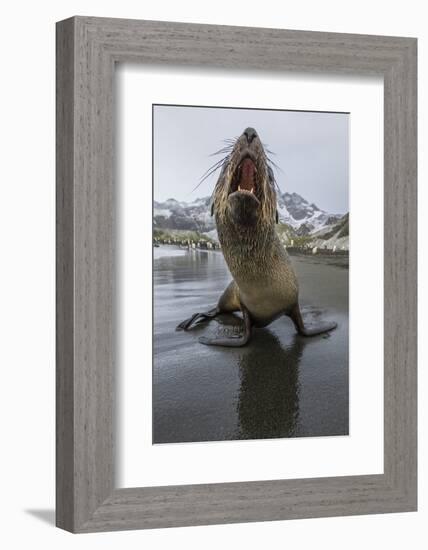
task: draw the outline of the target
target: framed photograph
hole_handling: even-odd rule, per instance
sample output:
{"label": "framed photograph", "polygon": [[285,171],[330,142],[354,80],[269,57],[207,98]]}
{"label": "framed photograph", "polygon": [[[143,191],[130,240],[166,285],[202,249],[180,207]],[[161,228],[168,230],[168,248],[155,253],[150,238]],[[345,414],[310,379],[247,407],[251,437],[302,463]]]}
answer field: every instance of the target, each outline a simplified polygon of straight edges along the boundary
{"label": "framed photograph", "polygon": [[417,508],[416,243],[416,39],[130,20],[75,17],[57,23],[57,526],[73,532],[86,532],[410,511]]}
{"label": "framed photograph", "polygon": [[[349,213],[348,188],[349,113],[164,105],[153,105],[153,149],[154,329],[152,411],[153,419],[153,443],[172,443],[349,435],[348,319]],[[280,189],[284,181],[295,186],[291,192]],[[125,199],[122,218],[130,218]],[[213,163],[203,152],[214,151]],[[133,291],[132,307],[140,308]],[[132,119],[140,124],[136,106]],[[121,340],[132,345],[128,334]],[[241,324],[248,312],[249,324]],[[132,259],[122,263],[125,271]],[[233,130],[243,130],[236,138]],[[137,379],[131,385],[141,386]],[[208,446],[212,454],[216,446]]]}

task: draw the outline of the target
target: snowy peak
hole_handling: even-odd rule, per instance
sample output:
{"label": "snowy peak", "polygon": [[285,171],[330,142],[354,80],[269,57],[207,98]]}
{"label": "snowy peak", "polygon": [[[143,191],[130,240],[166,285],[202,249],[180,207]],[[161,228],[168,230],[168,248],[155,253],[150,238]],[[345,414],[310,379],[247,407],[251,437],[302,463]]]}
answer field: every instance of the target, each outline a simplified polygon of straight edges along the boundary
{"label": "snowy peak", "polygon": [[[154,201],[154,224],[157,229],[179,229],[206,232],[212,231],[215,227],[214,219],[210,214],[210,197],[196,198],[193,202],[178,201],[172,198],[162,202]],[[295,192],[291,193],[278,194],[277,199],[279,222],[290,226],[298,235],[303,236],[312,234],[323,227],[335,224],[342,216],[324,211]]]}
{"label": "snowy peak", "polygon": [[286,192],[278,195],[278,212],[280,221],[293,227],[301,235],[312,233],[327,224],[333,223],[341,217],[338,215],[332,214],[322,210],[316,204],[310,203],[296,192],[290,193]]}
{"label": "snowy peak", "polygon": [[325,226],[312,234],[311,236],[312,240],[312,245],[322,248],[349,250],[349,212],[333,223]]}
{"label": "snowy peak", "polygon": [[161,229],[179,229],[205,232],[214,229],[215,225],[214,220],[210,214],[210,197],[196,199],[192,202],[188,203],[183,201],[180,202],[172,198],[162,202],[154,201],[154,227]]}

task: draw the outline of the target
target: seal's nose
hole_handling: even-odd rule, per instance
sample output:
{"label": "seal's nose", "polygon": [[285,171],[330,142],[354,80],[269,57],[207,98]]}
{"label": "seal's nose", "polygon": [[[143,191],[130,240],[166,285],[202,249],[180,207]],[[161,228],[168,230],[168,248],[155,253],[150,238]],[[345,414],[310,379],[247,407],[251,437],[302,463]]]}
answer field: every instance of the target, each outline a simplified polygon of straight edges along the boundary
{"label": "seal's nose", "polygon": [[255,129],[250,127],[249,127],[243,132],[246,137],[249,144],[257,137],[257,133]]}

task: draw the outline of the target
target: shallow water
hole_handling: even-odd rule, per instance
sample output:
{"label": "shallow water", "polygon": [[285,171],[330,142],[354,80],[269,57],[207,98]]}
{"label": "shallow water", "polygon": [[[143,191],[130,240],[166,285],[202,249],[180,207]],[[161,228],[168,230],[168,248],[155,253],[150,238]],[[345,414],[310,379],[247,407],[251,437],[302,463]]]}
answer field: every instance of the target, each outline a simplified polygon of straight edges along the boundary
{"label": "shallow water", "polygon": [[221,331],[222,326],[240,322],[239,318],[228,315],[187,332],[175,332],[176,325],[193,313],[213,307],[231,278],[221,252],[205,251],[182,251],[170,245],[154,249],[154,356],[153,379],[153,443],[339,435],[348,435],[348,269],[331,258],[315,257],[291,257],[299,279],[301,304],[304,316],[309,320],[320,316],[338,321],[338,328],[329,335],[306,338],[296,335],[292,322],[284,316],[265,329],[254,329],[251,341],[246,347],[237,349],[205,346],[197,342],[200,335]]}

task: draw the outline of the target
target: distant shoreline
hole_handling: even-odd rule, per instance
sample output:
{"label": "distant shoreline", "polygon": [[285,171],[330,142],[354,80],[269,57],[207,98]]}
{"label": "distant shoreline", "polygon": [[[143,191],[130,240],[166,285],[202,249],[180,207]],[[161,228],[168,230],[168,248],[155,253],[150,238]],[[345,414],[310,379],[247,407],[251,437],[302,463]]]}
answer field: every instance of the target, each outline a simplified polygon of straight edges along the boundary
{"label": "distant shoreline", "polygon": [[[286,249],[290,256],[294,257],[298,257],[302,259],[323,261],[323,262],[341,266],[342,267],[349,267],[349,251],[344,251],[340,250],[336,251],[319,249],[315,253],[310,249],[294,247],[287,247]],[[204,247],[188,247],[173,242],[171,243],[161,243],[154,245],[154,259],[175,256],[192,252],[217,253],[221,251],[221,248],[211,249]]]}

